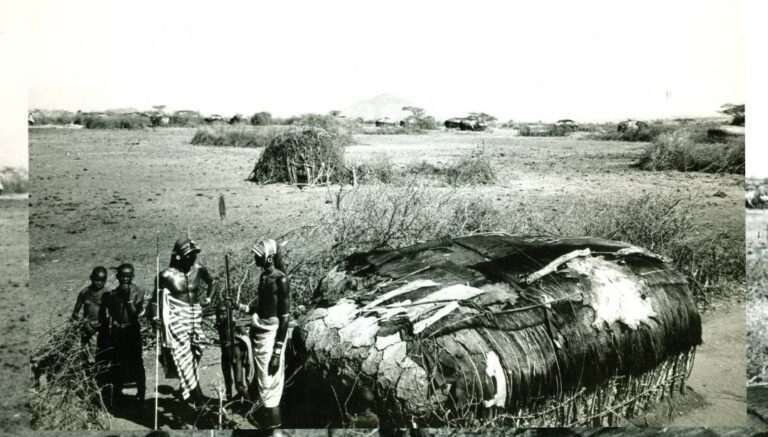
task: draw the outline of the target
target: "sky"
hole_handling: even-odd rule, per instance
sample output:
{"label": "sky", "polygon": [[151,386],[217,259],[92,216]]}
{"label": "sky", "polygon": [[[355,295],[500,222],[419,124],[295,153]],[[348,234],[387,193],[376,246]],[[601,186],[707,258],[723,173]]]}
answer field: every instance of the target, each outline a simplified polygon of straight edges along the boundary
{"label": "sky", "polygon": [[502,120],[556,120],[564,117],[584,121],[716,115],[720,104],[746,101],[746,2],[727,0],[617,2],[609,1],[548,1],[526,2],[494,1],[327,1],[233,2],[153,1],[118,2],[41,0],[15,3],[0,0],[13,13],[2,13],[2,45],[11,40],[21,61],[19,89],[28,88],[28,107],[36,109],[98,110],[130,107],[142,110],[155,105],[225,114],[271,111],[276,116],[341,109],[379,94],[393,94],[415,103],[440,119],[476,111],[488,112]]}

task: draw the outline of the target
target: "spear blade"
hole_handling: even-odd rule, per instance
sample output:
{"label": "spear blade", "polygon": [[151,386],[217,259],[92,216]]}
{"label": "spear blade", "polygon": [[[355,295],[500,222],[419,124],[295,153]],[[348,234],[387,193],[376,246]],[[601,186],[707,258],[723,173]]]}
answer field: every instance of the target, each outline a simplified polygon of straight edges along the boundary
{"label": "spear blade", "polygon": [[226,216],[226,210],[225,199],[223,194],[222,193],[219,197],[219,201],[218,205],[219,209],[219,214],[221,221],[225,220]]}

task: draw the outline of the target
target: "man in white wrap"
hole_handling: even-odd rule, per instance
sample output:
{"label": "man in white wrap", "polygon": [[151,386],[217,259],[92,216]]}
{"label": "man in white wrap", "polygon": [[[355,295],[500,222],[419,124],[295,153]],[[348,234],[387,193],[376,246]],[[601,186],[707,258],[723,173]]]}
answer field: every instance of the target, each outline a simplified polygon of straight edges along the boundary
{"label": "man in white wrap", "polygon": [[[202,305],[210,304],[210,297],[215,291],[214,286],[215,280],[206,268],[197,261],[197,254],[201,251],[194,241],[187,239],[179,239],[173,249],[169,268],[160,273],[159,288],[155,293],[160,293],[161,312],[161,320],[154,322],[161,324],[164,344],[164,365],[167,377],[179,377],[181,397],[185,400],[191,399],[198,404],[204,403],[205,399],[199,384],[198,364],[202,356]],[[150,307],[147,312],[148,317],[154,317],[155,311],[154,307]],[[152,300],[152,306],[157,300],[157,294]]]}
{"label": "man in white wrap", "polygon": [[259,411],[257,422],[260,427],[273,429],[281,426],[281,416],[279,407],[284,385],[284,352],[289,329],[290,313],[290,281],[285,273],[279,248],[275,240],[264,240],[255,244],[252,249],[256,264],[263,269],[258,285],[257,301],[249,305],[241,305],[240,309],[249,312],[252,316],[250,335],[253,347],[253,358],[256,370],[256,374],[251,385],[252,399],[260,399],[262,406]]}

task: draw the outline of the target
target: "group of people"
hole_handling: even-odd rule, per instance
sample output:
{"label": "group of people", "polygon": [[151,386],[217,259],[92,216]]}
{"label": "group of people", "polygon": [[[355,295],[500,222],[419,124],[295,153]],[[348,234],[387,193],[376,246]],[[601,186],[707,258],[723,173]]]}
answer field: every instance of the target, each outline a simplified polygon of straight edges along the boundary
{"label": "group of people", "polygon": [[[94,268],[90,276],[90,284],[79,292],[72,317],[81,321],[81,341],[86,361],[99,370],[95,376],[107,399],[122,397],[122,390],[128,382],[136,382],[136,400],[143,402],[146,395],[146,380],[142,352],[143,348],[140,318],[145,317],[162,334],[160,361],[166,376],[180,379],[179,396],[197,406],[206,403],[200,386],[199,365],[203,352],[203,308],[215,303],[222,356],[222,368],[227,399],[248,399],[260,406],[257,422],[267,429],[281,426],[280,403],[284,383],[285,351],[290,319],[290,280],[284,272],[279,245],[273,240],[258,241],[251,249],[255,262],[262,270],[258,283],[257,298],[248,304],[233,302],[230,296],[223,297],[217,292],[217,278],[196,259],[201,250],[194,241],[184,237],[175,243],[168,268],[160,272],[150,293],[145,294],[133,281],[135,268],[130,264],[122,264],[117,269],[118,286],[113,290],[105,289],[108,277],[106,268],[99,266]],[[232,311],[243,311],[249,314],[248,329],[234,331]],[[237,392],[233,395],[233,383]]]}

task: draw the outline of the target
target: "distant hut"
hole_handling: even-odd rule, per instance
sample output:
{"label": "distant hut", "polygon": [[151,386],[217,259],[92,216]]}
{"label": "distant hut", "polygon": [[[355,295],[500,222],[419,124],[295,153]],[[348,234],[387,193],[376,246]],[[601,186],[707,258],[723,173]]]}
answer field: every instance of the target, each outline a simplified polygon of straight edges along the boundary
{"label": "distant hut", "polygon": [[578,129],[578,125],[574,120],[568,119],[561,119],[556,122],[556,126],[574,131]]}
{"label": "distant hut", "polygon": [[499,234],[486,234],[439,240],[408,247],[353,255],[325,275],[316,294],[321,306],[309,311],[300,321],[292,341],[302,370],[287,399],[315,418],[333,418],[341,424],[350,412],[344,401],[361,389],[374,392],[373,412],[380,418],[382,427],[485,425],[524,427],[549,426],[615,426],[683,390],[697,345],[701,344],[701,323],[686,277],[672,268],[666,259],[629,244],[593,238],[525,238]]}
{"label": "distant hut", "polygon": [[225,122],[225,121],[224,117],[218,114],[214,114],[207,116],[204,118],[204,122],[208,124],[221,123]]}
{"label": "distant hut", "polygon": [[648,128],[648,124],[646,122],[635,120],[630,119],[620,122],[617,126],[617,132],[633,132]]}
{"label": "distant hut", "polygon": [[331,179],[338,180],[345,170],[343,144],[339,139],[321,128],[311,127],[291,128],[281,131],[272,138],[259,158],[247,180],[263,184],[268,183],[285,182],[300,186],[314,185],[318,183],[329,183]]}
{"label": "distant hut", "polygon": [[488,129],[488,125],[486,121],[478,119],[469,117],[467,118],[461,119],[459,129],[463,131],[484,131]]}
{"label": "distant hut", "polygon": [[451,118],[446,120],[445,119],[444,126],[448,129],[459,129],[461,125],[461,118]]}
{"label": "distant hut", "polygon": [[399,122],[395,120],[391,119],[387,117],[382,117],[384,118],[377,119],[375,122],[375,126],[378,127],[397,127],[399,124]]}

